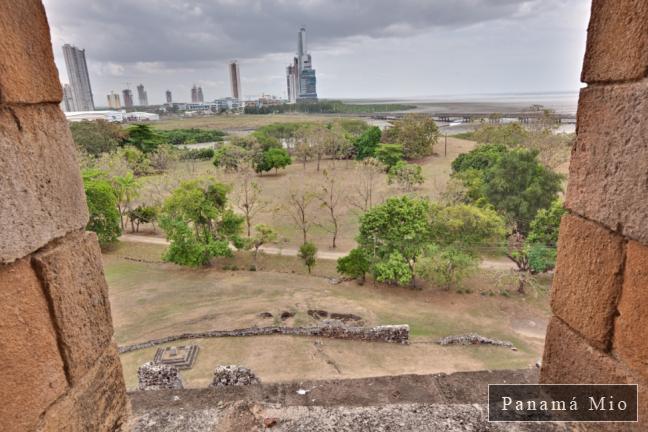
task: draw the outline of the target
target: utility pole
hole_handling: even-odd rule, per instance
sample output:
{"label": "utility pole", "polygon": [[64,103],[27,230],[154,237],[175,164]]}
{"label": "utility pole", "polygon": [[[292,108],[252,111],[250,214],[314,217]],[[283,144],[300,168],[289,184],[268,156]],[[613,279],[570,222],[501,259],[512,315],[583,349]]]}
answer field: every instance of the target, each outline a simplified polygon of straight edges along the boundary
{"label": "utility pole", "polygon": [[445,134],[444,152],[444,157],[448,156],[447,155],[447,131]]}

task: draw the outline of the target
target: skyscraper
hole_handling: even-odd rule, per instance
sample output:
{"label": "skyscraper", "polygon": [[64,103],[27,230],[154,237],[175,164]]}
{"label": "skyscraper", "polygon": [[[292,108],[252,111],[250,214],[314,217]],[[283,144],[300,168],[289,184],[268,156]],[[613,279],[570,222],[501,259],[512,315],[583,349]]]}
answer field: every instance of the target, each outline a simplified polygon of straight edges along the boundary
{"label": "skyscraper", "polygon": [[170,90],[166,90],[166,102],[167,104],[171,104],[172,102],[172,94]]}
{"label": "skyscraper", "polygon": [[63,45],[63,52],[66,65],[67,74],[69,79],[72,93],[72,98],[74,102],[74,109],[80,111],[91,111],[95,109],[85,55],[85,50],[77,48],[69,44]]}
{"label": "skyscraper", "polygon": [[202,88],[203,87],[197,86],[194,84],[191,90],[191,99],[192,103],[202,103],[205,101],[204,100]]}
{"label": "skyscraper", "polygon": [[141,106],[147,106],[148,104],[147,92],[145,90],[143,84],[139,84],[137,87],[138,97],[140,107]]}
{"label": "skyscraper", "polygon": [[199,86],[197,91],[197,95],[198,101],[199,103],[203,103],[204,101],[203,91],[201,86]]}
{"label": "skyscraper", "polygon": [[231,89],[232,97],[238,100],[242,99],[241,83],[240,78],[240,71],[238,63],[236,60],[229,62],[229,69]]}
{"label": "skyscraper", "polygon": [[120,98],[119,94],[114,92],[115,91],[111,91],[111,93],[107,95],[108,104],[109,108],[116,109],[121,109],[121,105]]}
{"label": "skyscraper", "polygon": [[132,91],[129,89],[124,89],[122,92],[124,107],[124,108],[128,109],[129,108],[133,108],[134,104]]}
{"label": "skyscraper", "polygon": [[77,111],[76,106],[74,102],[72,87],[67,83],[63,85],[63,99],[61,104],[64,111],[67,112],[72,112]]}
{"label": "skyscraper", "polygon": [[292,64],[287,67],[287,74],[288,98],[290,102],[301,101],[317,101],[316,78],[316,71],[312,67],[312,59],[307,50],[306,35],[306,30],[303,26],[298,33],[297,54]]}

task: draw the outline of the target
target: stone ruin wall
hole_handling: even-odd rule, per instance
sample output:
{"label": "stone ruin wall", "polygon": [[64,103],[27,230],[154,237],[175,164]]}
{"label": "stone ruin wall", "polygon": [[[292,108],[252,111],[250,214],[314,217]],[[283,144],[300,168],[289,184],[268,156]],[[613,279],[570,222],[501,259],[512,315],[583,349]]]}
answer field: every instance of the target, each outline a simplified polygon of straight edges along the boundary
{"label": "stone ruin wall", "polygon": [[569,183],[565,200],[569,213],[562,220],[558,245],[558,256],[551,301],[553,316],[549,324],[540,381],[547,383],[639,383],[640,430],[647,430],[648,426],[648,81],[648,3],[644,0],[593,0],[582,79],[588,86],[581,90],[578,109],[577,140],[572,150]]}
{"label": "stone ruin wall", "polygon": [[41,0],[22,0],[14,2],[3,2],[0,8],[0,162],[0,366],[2,381],[0,388],[0,429],[4,431],[115,431],[125,422],[128,406],[120,361],[114,340],[109,303],[98,242],[94,234],[84,232],[88,217],[83,187],[67,122],[59,107],[62,93],[53,57],[48,24]]}

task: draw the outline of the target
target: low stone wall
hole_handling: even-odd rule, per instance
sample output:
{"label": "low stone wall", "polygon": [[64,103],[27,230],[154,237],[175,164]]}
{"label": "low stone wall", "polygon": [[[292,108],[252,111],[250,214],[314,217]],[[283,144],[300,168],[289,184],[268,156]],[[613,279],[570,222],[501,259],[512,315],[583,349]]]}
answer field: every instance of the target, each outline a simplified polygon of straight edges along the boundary
{"label": "low stone wall", "polygon": [[229,330],[214,330],[210,331],[178,334],[131,345],[119,346],[119,353],[125,353],[147,348],[179,340],[188,339],[253,336],[271,335],[310,336],[363,341],[405,344],[409,344],[409,325],[390,325],[371,327],[353,327],[342,325],[327,324],[318,326],[304,327],[283,327],[279,326],[257,327]]}

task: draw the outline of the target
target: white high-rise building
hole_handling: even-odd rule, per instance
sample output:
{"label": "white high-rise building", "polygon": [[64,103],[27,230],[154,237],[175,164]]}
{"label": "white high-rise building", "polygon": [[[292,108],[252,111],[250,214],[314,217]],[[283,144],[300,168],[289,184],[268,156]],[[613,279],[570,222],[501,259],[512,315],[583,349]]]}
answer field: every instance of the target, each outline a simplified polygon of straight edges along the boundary
{"label": "white high-rise building", "polygon": [[114,92],[115,91],[111,91],[111,93],[107,95],[107,99],[109,108],[118,110],[121,109],[120,95],[119,94]]}
{"label": "white high-rise building", "polygon": [[238,62],[234,60],[229,63],[229,69],[231,89],[232,98],[239,100],[241,100],[243,95],[242,95],[240,75],[240,70]]}
{"label": "white high-rise building", "polygon": [[66,69],[72,92],[72,98],[74,102],[74,109],[77,111],[92,111],[95,109],[85,55],[85,50],[77,48],[69,44],[63,45],[63,52],[66,65]]}
{"label": "white high-rise building", "polygon": [[62,109],[66,112],[71,112],[78,111],[74,102],[72,87],[66,82],[63,86],[63,99],[61,103]]}

